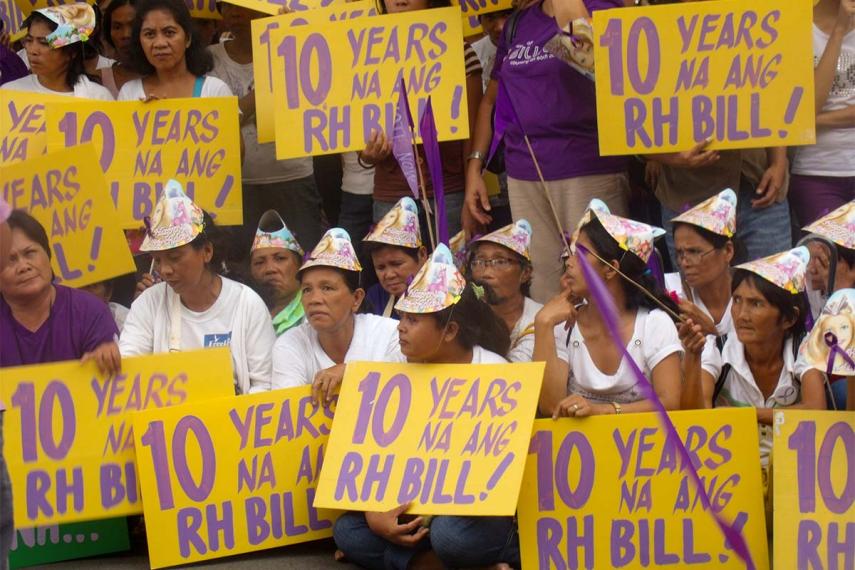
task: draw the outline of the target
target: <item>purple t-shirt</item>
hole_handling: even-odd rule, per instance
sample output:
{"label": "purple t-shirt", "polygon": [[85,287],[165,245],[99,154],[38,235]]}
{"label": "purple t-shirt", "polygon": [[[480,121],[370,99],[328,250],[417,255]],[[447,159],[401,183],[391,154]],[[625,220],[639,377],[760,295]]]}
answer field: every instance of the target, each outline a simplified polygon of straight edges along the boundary
{"label": "purple t-shirt", "polygon": [[49,317],[37,331],[31,332],[13,318],[9,304],[0,296],[0,368],[78,359],[104,342],[113,340],[118,331],[108,306],[98,298],[87,292],[57,285],[55,301]]}
{"label": "purple t-shirt", "polygon": [[[491,78],[502,82],[527,133],[546,180],[557,180],[588,175],[619,173],[627,170],[627,159],[623,157],[603,157],[599,156],[596,110],[595,84],[564,62],[544,50],[544,46],[559,30],[555,20],[544,13],[540,2],[523,11],[518,17],[514,38],[508,47],[504,32],[499,42]],[[539,179],[520,129],[515,121],[507,126],[504,136],[506,169],[510,177],[522,180],[534,181]],[[589,12],[623,6],[622,0],[583,0]]]}

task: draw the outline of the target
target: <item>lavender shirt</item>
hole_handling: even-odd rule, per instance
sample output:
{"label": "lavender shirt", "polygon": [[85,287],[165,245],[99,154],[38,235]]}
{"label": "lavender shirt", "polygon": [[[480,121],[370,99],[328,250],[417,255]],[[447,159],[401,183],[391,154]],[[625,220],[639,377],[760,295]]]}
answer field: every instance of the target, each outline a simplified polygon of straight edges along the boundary
{"label": "lavender shirt", "polygon": [[107,305],[90,293],[57,285],[55,301],[48,319],[37,331],[32,332],[21,325],[13,318],[9,304],[0,296],[0,368],[78,359],[104,342],[112,341],[118,330]]}
{"label": "lavender shirt", "polygon": [[[595,90],[594,83],[565,63],[544,50],[544,45],[559,31],[555,20],[543,13],[541,1],[519,14],[513,41],[509,47],[503,32],[498,46],[491,78],[502,81],[513,103],[518,116],[526,131],[546,180],[558,180],[588,175],[621,173],[627,169],[627,159],[623,157],[599,157]],[[504,137],[506,169],[509,176],[520,180],[537,181],[538,176],[518,125],[514,122],[507,126]],[[623,6],[622,0],[583,0],[589,12]]]}

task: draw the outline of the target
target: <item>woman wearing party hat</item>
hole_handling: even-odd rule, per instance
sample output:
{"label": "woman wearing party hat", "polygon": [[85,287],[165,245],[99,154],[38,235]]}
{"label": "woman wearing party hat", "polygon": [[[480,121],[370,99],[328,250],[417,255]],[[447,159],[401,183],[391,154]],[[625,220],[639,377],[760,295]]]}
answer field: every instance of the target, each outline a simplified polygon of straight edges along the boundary
{"label": "woman wearing party hat", "polygon": [[[335,541],[345,558],[363,567],[373,569],[427,567],[440,567],[439,560],[447,567],[479,567],[502,564],[520,567],[519,543],[513,517],[472,517],[438,516],[432,518],[428,532],[425,517],[416,517],[402,525],[398,519],[405,512],[406,504],[385,513],[347,513],[338,519],[334,528]],[[506,363],[500,355],[507,351],[509,340],[506,326],[479,297],[478,288],[466,282],[455,266],[451,252],[445,244],[440,244],[395,306],[401,317],[398,327],[401,351],[409,363],[463,364]]]}
{"label": "woman wearing party hat", "polygon": [[61,95],[71,95],[82,98],[112,101],[113,97],[107,89],[89,80],[85,73],[83,43],[88,42],[96,24],[96,17],[93,7],[83,1],[34,10],[21,26],[27,30],[22,42],[33,74],[3,85],[4,89]]}
{"label": "woman wearing party hat", "polygon": [[666,274],[666,289],[675,293],[680,298],[679,305],[681,313],[700,326],[704,334],[722,338],[734,331],[730,314],[731,284],[731,264],[735,255],[734,237],[736,226],[737,197],[732,189],[725,190],[672,219],[675,248],[675,257],[681,273]]}
{"label": "woman wearing party hat", "polygon": [[277,336],[301,323],[304,317],[304,312],[301,300],[300,284],[297,275],[304,253],[298,242],[275,210],[268,210],[261,216],[250,252],[250,273],[257,290],[269,307],[274,328]]}
{"label": "woman wearing party hat", "polygon": [[311,384],[316,398],[330,401],[344,374],[344,364],[353,361],[397,361],[401,359],[395,320],[369,314],[358,314],[366,293],[359,285],[361,268],[347,232],[340,228],[332,228],[327,231],[296,274],[300,282],[305,321],[279,337],[273,349],[273,384],[276,389]]}
{"label": "woman wearing party hat", "polygon": [[[510,349],[506,356],[510,362],[531,362],[534,345],[534,319],[542,305],[529,298],[532,272],[530,249],[532,227],[526,220],[522,219],[475,240],[470,246],[471,250],[467,265],[467,277],[485,290],[484,300],[489,304],[495,314],[503,321],[510,331]],[[562,344],[559,348],[559,356],[566,360],[566,352]]]}
{"label": "woman wearing party hat", "polygon": [[[644,399],[630,368],[612,342],[607,327],[575,256],[569,255],[563,279],[564,290],[541,309],[535,320],[535,336],[534,361],[544,360],[547,364],[539,405],[542,415],[581,417],[592,415],[652,411],[654,406]],[[661,306],[674,315],[677,307],[656,285],[645,266],[654,248],[654,239],[664,234],[662,229],[611,214],[603,202],[596,199],[591,201],[574,234],[571,247],[582,246],[589,262],[604,282],[617,307],[621,337],[627,339],[627,348],[653,386],[666,409],[678,409],[680,398],[680,354],[682,350],[674,323]],[[566,338],[568,362],[561,360],[557,354],[554,327],[565,322],[571,330]]]}
{"label": "woman wearing party hat", "polygon": [[145,290],[134,302],[125,322],[120,341],[121,354],[125,356],[200,349],[227,345],[232,353],[236,394],[270,390],[271,369],[270,356],[275,338],[267,308],[259,296],[248,287],[219,275],[218,270],[221,264],[215,244],[217,230],[209,216],[186,196],[179,182],[170,179],[165,186],[155,207],[153,218],[146,220],[146,234],[140,249],[152,254],[155,268],[164,281]]}
{"label": "woman wearing party hat", "polygon": [[387,317],[398,318],[393,310],[393,306],[403,293],[410,281],[422,266],[427,258],[426,250],[422,243],[416,203],[412,198],[403,197],[397,203],[381,220],[363,240],[365,251],[370,255],[379,282],[367,291],[367,300],[374,313]]}

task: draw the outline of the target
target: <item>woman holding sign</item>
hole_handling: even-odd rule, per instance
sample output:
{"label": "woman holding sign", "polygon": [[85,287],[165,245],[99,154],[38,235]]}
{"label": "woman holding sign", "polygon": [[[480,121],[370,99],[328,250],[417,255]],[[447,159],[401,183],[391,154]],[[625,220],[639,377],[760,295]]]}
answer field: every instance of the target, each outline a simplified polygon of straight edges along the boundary
{"label": "woman holding sign", "polygon": [[130,46],[131,66],[144,77],[129,81],[120,89],[118,101],[199,97],[232,97],[232,92],[224,82],[214,77],[206,76],[213,68],[213,60],[206,48],[206,43],[196,36],[189,11],[185,3],[180,0],[144,0],[137,5]]}
{"label": "woman holding sign", "polygon": [[78,43],[87,42],[95,27],[96,22],[94,9],[86,3],[80,2],[34,10],[22,25],[28,30],[23,40],[32,74],[4,85],[5,89],[57,95],[72,95],[76,97],[112,101],[113,97],[107,89],[89,80],[84,70],[84,51]]}
{"label": "woman holding sign", "polygon": [[219,275],[217,271],[221,264],[214,244],[217,230],[209,216],[186,196],[178,182],[171,180],[166,184],[150,219],[146,219],[146,234],[140,249],[152,253],[155,268],[165,280],[146,289],[134,302],[124,324],[120,344],[122,356],[127,356],[189,350],[213,347],[229,347],[234,368],[236,394],[270,390],[270,355],[275,337],[267,309],[260,297],[248,287]]}
{"label": "woman holding sign", "polygon": [[[533,361],[545,360],[547,364],[539,405],[541,414],[569,417],[654,411],[653,404],[644,399],[634,374],[612,341],[607,327],[575,256],[571,255],[567,260],[564,278],[565,290],[542,308],[535,319],[535,343]],[[656,393],[667,410],[678,410],[680,402],[680,357],[682,350],[675,325],[660,305],[676,316],[677,308],[673,301],[657,288],[645,266],[654,248],[654,239],[664,234],[662,229],[611,214],[603,201],[592,200],[573,236],[572,248],[583,245],[589,263],[602,279],[617,308],[621,336],[627,341],[626,348],[651,382]],[[558,357],[553,328],[563,322],[573,326],[567,338],[569,364]],[[652,302],[637,285],[643,286],[657,301]]]}
{"label": "woman holding sign", "polygon": [[[520,566],[519,540],[513,517],[469,517],[457,516],[415,517],[404,515],[409,505],[402,505],[386,513],[347,513],[338,519],[334,528],[334,538],[345,559],[370,569],[429,567],[449,567]],[[499,355],[506,353],[510,343],[507,327],[480,298],[483,290],[466,282],[455,266],[452,254],[446,245],[440,244],[394,307],[402,315],[398,328],[402,353],[410,363],[456,364],[499,364],[508,362]]]}
{"label": "woman holding sign", "polygon": [[343,377],[345,363],[352,361],[399,361],[400,355],[395,321],[375,315],[358,314],[366,293],[359,285],[361,267],[348,234],[340,228],[330,228],[297,272],[301,287],[302,302],[306,320],[278,338],[273,350],[273,388],[283,388],[312,384],[314,396],[331,401],[333,393]]}

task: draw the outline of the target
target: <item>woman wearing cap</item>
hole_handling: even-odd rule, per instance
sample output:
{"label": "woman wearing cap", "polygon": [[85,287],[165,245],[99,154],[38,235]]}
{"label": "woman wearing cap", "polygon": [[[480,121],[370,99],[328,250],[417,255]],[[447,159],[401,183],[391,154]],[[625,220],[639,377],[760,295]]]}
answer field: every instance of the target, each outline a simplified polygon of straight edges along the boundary
{"label": "woman wearing cap", "polygon": [[398,318],[393,310],[393,306],[403,293],[411,280],[423,265],[427,257],[426,250],[422,243],[417,206],[412,198],[404,197],[386,214],[376,226],[363,240],[365,253],[370,255],[379,282],[369,289],[366,295],[371,311],[385,317]]}
{"label": "woman wearing cap", "polygon": [[[427,529],[425,517],[414,517],[404,524],[398,519],[406,512],[407,504],[384,513],[347,513],[338,519],[334,528],[334,538],[344,557],[362,567],[374,569],[420,567],[439,567],[439,561],[447,567],[478,567],[503,564],[519,568],[520,560],[517,530],[512,517],[477,517],[435,516]],[[441,243],[395,306],[401,317],[398,327],[402,355],[411,363],[458,364],[498,364],[508,362],[499,355],[507,352],[509,341],[507,327],[479,297],[478,288],[466,282],[455,266],[451,251]]]}
{"label": "woman wearing cap", "polygon": [[139,74],[130,68],[131,56],[130,49],[132,38],[132,30],[135,13],[136,0],[111,0],[104,12],[103,24],[104,28],[104,36],[108,45],[114,49],[117,59],[110,66],[100,70],[101,82],[111,93],[114,97],[118,97],[119,92],[126,82],[139,78]]}
{"label": "woman wearing cap", "polygon": [[[593,415],[652,411],[654,406],[643,398],[634,375],[612,340],[575,255],[568,257],[564,278],[565,290],[541,309],[535,320],[534,361],[544,360],[547,364],[539,405],[541,413],[545,415],[579,417]],[[676,305],[656,285],[645,266],[653,250],[654,239],[664,234],[664,230],[611,214],[603,201],[592,200],[573,237],[573,245],[577,255],[583,255],[603,281],[617,308],[621,337],[627,340],[626,347],[652,385],[666,409],[678,409],[680,400],[680,354],[682,350],[676,328],[670,317],[622,275],[645,287],[664,305],[676,311]],[[573,325],[567,340],[569,365],[558,357],[555,343],[554,326],[567,322]]]}
{"label": "woman wearing cap", "polygon": [[358,314],[366,292],[359,286],[361,267],[348,235],[342,228],[330,228],[298,271],[305,321],[278,337],[273,350],[273,388],[282,388],[312,384],[315,399],[331,400],[333,393],[343,377],[345,363],[358,360],[371,361],[400,361],[396,324],[394,320],[370,314]]}
{"label": "woman wearing cap", "polygon": [[153,218],[147,224],[146,235],[140,249],[152,254],[154,266],[164,281],[145,290],[134,302],[126,319],[120,342],[122,356],[202,349],[210,347],[229,346],[234,368],[236,393],[248,393],[269,390],[271,383],[270,356],[275,337],[267,309],[259,296],[248,287],[219,275],[217,271],[219,264],[214,243],[217,230],[210,218],[184,194],[180,184],[171,179],[166,185],[155,207]]}
{"label": "woman wearing cap", "polygon": [[80,42],[87,42],[95,27],[95,13],[91,5],[81,2],[34,10],[21,26],[28,29],[23,41],[33,74],[3,85],[5,89],[60,95],[71,95],[76,97],[109,101],[114,99],[107,89],[89,80],[84,70],[84,51]]}
{"label": "woman wearing cap", "polygon": [[260,219],[250,254],[250,266],[251,276],[261,296],[267,302],[277,337],[302,322],[304,318],[304,312],[301,300],[300,284],[297,275],[304,252],[278,213],[273,210],[267,210]]}
{"label": "woman wearing cap", "polygon": [[[471,251],[467,265],[467,277],[474,283],[484,288],[484,299],[498,317],[503,321],[510,332],[510,347],[506,357],[511,362],[531,362],[534,346],[534,319],[542,305],[529,298],[531,278],[530,244],[532,229],[529,223],[523,219],[475,240],[470,247]],[[559,345],[559,356],[566,360],[566,351]]]}
{"label": "woman wearing cap", "polygon": [[120,90],[118,100],[139,100],[195,97],[223,97],[232,96],[232,92],[224,82],[214,77],[206,76],[213,68],[213,60],[206,48],[207,44],[196,36],[188,8],[182,0],[143,0],[137,3],[130,46],[131,66],[144,77],[128,81]]}

